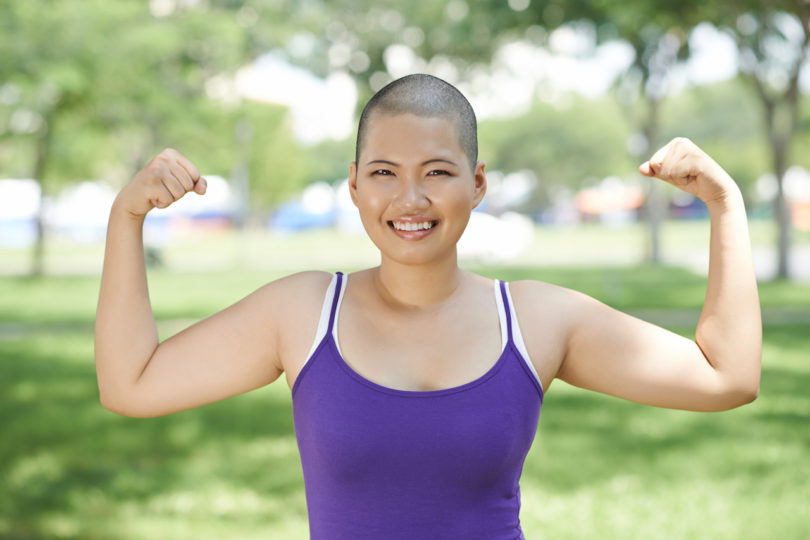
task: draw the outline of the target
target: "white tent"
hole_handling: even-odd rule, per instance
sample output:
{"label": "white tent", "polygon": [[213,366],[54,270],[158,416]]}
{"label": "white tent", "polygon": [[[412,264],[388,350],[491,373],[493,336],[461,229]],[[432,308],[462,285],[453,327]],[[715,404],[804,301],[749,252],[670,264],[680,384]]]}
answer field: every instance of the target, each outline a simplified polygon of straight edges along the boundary
{"label": "white tent", "polygon": [[34,240],[36,235],[35,220],[40,207],[40,196],[41,190],[39,184],[31,179],[2,179],[0,183],[0,245],[8,247],[23,247],[31,244]]}

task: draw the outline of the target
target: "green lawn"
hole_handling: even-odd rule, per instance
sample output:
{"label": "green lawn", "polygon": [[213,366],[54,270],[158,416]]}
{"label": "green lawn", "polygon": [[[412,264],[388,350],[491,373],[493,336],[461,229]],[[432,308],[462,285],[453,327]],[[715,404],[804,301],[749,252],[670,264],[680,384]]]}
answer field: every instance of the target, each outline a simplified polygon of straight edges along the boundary
{"label": "green lawn", "polygon": [[[66,276],[39,279],[0,278],[0,538],[306,538],[306,512],[288,388],[281,380],[263,389],[195,410],[157,419],[128,419],[109,413],[98,404],[92,355],[92,328],[98,284],[98,277]],[[772,282],[761,287],[763,305],[774,311],[801,315],[797,323],[766,324],[762,393],[755,403],[730,412],[706,414],[654,409],[579,390],[556,381],[547,395],[535,444],[526,462],[522,483],[522,520],[527,538],[809,538],[810,522],[805,516],[810,494],[810,328],[802,316],[810,314],[810,287]],[[479,268],[482,273],[509,279],[540,279],[579,289],[624,310],[691,311],[699,309],[705,280],[680,269],[647,267],[543,268],[523,267]],[[162,335],[221,308],[285,271],[243,271],[183,274],[152,271],[150,286]],[[691,328],[673,327],[689,336]]]}

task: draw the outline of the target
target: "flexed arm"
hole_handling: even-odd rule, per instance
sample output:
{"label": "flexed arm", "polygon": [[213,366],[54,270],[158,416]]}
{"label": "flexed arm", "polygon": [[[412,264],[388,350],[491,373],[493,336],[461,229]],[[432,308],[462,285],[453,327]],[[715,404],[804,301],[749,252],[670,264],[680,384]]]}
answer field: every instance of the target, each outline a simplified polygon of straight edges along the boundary
{"label": "flexed arm", "polygon": [[281,373],[276,336],[278,311],[265,306],[278,304],[280,287],[268,285],[234,305],[160,343],[149,299],[143,252],[142,229],[145,216],[153,207],[165,208],[191,191],[202,194],[206,191],[206,183],[192,163],[176,151],[169,149],[163,151],[135,176],[116,198],[110,215],[95,331],[95,357],[101,401],[108,409],[129,416],[156,416],[200,405],[255,388],[274,380]]}
{"label": "flexed arm", "polygon": [[95,347],[98,380],[103,404],[112,404],[126,393],[127,389],[139,378],[158,345],[158,335],[149,299],[143,249],[142,230],[146,215],[153,207],[166,208],[191,190],[204,195],[206,184],[192,164],[177,152],[167,149],[158,155],[131,180],[115,199],[109,218],[106,247],[96,322]]}
{"label": "flexed arm", "polygon": [[642,174],[664,180],[704,201],[709,209],[711,224],[710,259],[707,291],[694,342],[663,329],[614,310],[582,295],[572,295],[567,304],[568,331],[565,355],[557,376],[573,384],[644,403],[666,407],[699,410],[721,410],[735,407],[753,400],[758,392],[761,365],[761,316],[743,199],[737,185],[719,165],[688,139],[677,138],[662,148],[647,162],[639,166]]}
{"label": "flexed arm", "polygon": [[747,395],[756,395],[759,387],[762,342],[761,313],[753,264],[744,203],[738,186],[722,168],[688,139],[677,138],[660,150],[646,163],[640,166],[640,173],[662,179],[699,198],[706,204],[710,215],[711,230],[708,281],[704,304],[697,327],[695,341],[716,371],[722,373],[728,384]]}

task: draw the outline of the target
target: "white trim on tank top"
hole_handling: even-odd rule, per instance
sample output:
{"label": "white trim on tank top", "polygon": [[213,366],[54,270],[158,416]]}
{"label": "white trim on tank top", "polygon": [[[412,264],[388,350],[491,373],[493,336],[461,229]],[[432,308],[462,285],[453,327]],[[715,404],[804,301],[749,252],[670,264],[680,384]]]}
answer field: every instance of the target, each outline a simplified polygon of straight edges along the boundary
{"label": "white trim on tank top", "polygon": [[499,318],[499,324],[501,332],[501,355],[505,349],[508,342],[508,329],[505,309],[500,289],[500,280],[493,280],[494,288],[494,292]]}
{"label": "white trim on tank top", "polygon": [[[507,283],[505,288],[509,304],[512,323],[512,338],[521,356],[535,378],[543,392],[545,392],[542,382],[531,359],[525,344],[520,328],[517,315],[516,314],[514,301],[511,295],[509,284]],[[505,324],[505,321],[502,321],[502,328]]]}
{"label": "white trim on tank top", "polygon": [[[327,332],[333,302],[337,284],[337,274],[334,274],[326,292],[314,341],[307,355],[305,363],[310,359]],[[527,365],[540,386],[543,390],[542,382],[536,370],[531,361],[522,336],[508,284],[505,287],[510,306],[510,313],[512,321],[512,338],[523,360]],[[500,290],[500,280],[494,280],[494,293],[498,311],[501,334],[501,355],[506,347],[508,340],[507,316]],[[343,275],[343,280],[335,311],[335,319],[333,323],[333,340],[338,351],[342,357],[338,337],[338,317],[343,297],[345,292],[348,279],[348,275]]]}
{"label": "white trim on tank top", "polygon": [[334,296],[338,274],[333,274],[330,284],[327,288],[314,341],[306,357],[305,364],[309,359],[312,356],[328,330],[328,326],[331,310],[331,306]]}
{"label": "white trim on tank top", "polygon": [[344,275],[335,308],[335,312],[332,330],[333,338],[334,343],[341,358],[345,358],[340,347],[338,339],[338,323],[340,310],[343,298],[347,287],[348,279],[348,275]]}

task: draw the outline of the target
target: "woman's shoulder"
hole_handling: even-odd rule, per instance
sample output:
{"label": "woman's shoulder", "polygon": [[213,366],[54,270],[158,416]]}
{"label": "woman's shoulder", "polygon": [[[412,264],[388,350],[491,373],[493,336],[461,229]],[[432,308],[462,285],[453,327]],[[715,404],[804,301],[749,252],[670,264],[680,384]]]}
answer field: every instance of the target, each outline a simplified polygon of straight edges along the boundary
{"label": "woman's shoulder", "polygon": [[537,280],[519,280],[508,283],[510,293],[513,297],[528,298],[537,300],[552,301],[560,301],[573,300],[579,297],[584,297],[585,295],[575,290],[551,283]]}
{"label": "woman's shoulder", "polygon": [[291,274],[270,283],[276,283],[281,287],[298,290],[307,289],[314,287],[327,286],[335,274],[319,270],[308,270]]}
{"label": "woman's shoulder", "polygon": [[536,280],[520,280],[509,283],[510,294],[513,299],[516,311],[521,318],[528,319],[536,323],[548,323],[552,320],[559,324],[567,322],[571,323],[578,309],[585,303],[594,301],[590,297],[578,291],[550,283]]}
{"label": "woman's shoulder", "polygon": [[294,363],[301,361],[310,345],[316,330],[325,296],[334,274],[322,271],[305,271],[292,274],[270,282],[258,290],[253,315],[264,322],[264,327],[279,336],[278,350],[283,371],[297,372]]}
{"label": "woman's shoulder", "polygon": [[293,316],[296,312],[307,312],[313,309],[320,309],[325,293],[331,281],[333,274],[323,271],[302,271],[271,281],[260,288],[254,293],[259,301],[259,305],[272,310],[276,307],[284,310],[289,316]]}

